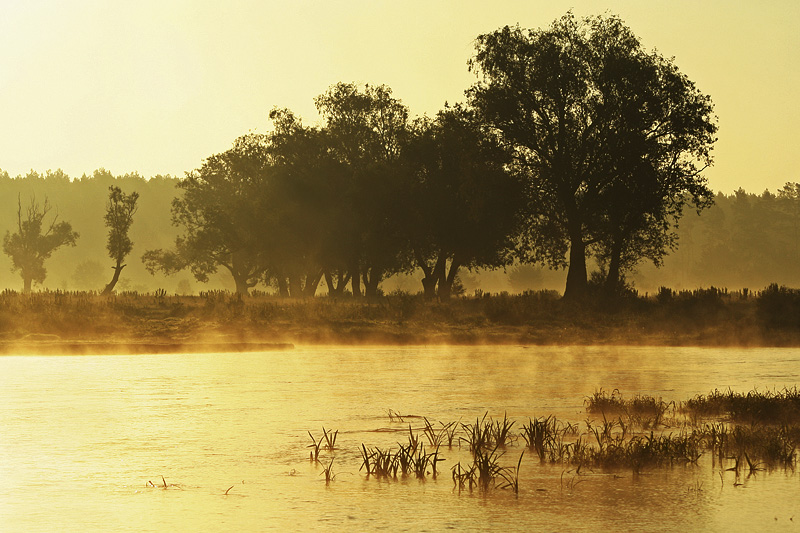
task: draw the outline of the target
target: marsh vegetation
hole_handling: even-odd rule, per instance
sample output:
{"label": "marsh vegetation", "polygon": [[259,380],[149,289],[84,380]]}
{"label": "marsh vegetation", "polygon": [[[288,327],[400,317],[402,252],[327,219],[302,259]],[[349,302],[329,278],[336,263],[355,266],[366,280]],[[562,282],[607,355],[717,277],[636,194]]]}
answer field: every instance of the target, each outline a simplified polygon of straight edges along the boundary
{"label": "marsh vegetation", "polygon": [[[395,431],[406,436],[406,442],[387,449],[360,444],[361,464],[359,471],[368,477],[384,480],[437,478],[441,471],[437,464],[468,453],[470,458],[453,464],[450,468],[454,491],[508,489],[519,494],[519,475],[527,452],[527,460],[562,467],[562,489],[564,474],[570,474],[569,489],[584,476],[601,473],[636,476],[652,469],[670,467],[701,467],[701,456],[710,457],[709,465],[724,483],[726,473],[732,472],[734,486],[740,484],[743,476],[749,477],[763,471],[779,469],[794,472],[800,440],[800,392],[793,388],[778,391],[722,392],[718,390],[677,403],[641,394],[626,399],[618,390],[596,392],[585,400],[587,418],[581,423],[564,422],[551,415],[533,418],[515,430],[516,420],[494,419],[486,413],[470,424],[459,421],[439,422],[437,431],[427,417],[390,415],[391,422],[408,427]],[[515,449],[520,451],[515,463],[505,455]],[[332,447],[326,447],[331,458],[326,473],[336,455]]]}

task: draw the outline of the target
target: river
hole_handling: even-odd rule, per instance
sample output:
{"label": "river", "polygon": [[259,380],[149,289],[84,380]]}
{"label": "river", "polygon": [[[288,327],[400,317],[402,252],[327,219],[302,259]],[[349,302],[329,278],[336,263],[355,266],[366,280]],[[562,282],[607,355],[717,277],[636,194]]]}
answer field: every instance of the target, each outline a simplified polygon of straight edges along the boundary
{"label": "river", "polygon": [[[635,477],[630,471],[577,473],[567,466],[540,464],[527,453],[522,459],[518,496],[509,490],[455,491],[449,467],[470,457],[463,448],[444,449],[439,478],[379,480],[360,472],[360,445],[388,447],[405,440],[409,423],[418,430],[422,419],[469,422],[484,416],[517,420],[516,429],[529,418],[551,414],[580,424],[586,417],[583,399],[600,389],[682,400],[720,388],[739,392],[800,384],[800,349],[736,349],[617,347],[484,347],[300,347],[287,351],[235,354],[186,354],[119,356],[2,356],[0,364],[0,531],[118,531],[409,530],[679,531],[800,530],[800,476],[789,470],[759,472],[735,486],[732,473],[715,470],[709,463],[649,470]],[[323,427],[338,432],[336,451],[319,454],[325,464],[333,458],[334,481],[326,485],[321,465],[309,462],[309,431],[319,439]],[[514,465],[524,447],[520,443],[507,449],[505,463]],[[389,410],[410,416],[402,422],[388,418]]]}

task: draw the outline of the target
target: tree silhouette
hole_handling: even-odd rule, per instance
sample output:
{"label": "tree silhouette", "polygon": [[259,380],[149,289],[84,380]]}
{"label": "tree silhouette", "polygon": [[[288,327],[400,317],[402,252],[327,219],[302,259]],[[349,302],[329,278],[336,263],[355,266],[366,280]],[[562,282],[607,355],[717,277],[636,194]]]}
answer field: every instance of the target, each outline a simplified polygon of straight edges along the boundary
{"label": "tree silhouette", "polygon": [[403,214],[397,199],[402,192],[402,181],[398,164],[402,146],[408,131],[408,108],[393,97],[390,87],[367,85],[362,87],[352,83],[338,83],[315,99],[316,106],[326,121],[326,130],[332,151],[340,162],[347,166],[348,176],[342,187],[341,195],[345,199],[340,208],[349,210],[343,221],[349,227],[347,235],[339,235],[339,240],[350,254],[347,264],[354,295],[360,295],[363,278],[366,296],[375,296],[384,277],[408,268],[411,262],[408,250],[402,247],[401,222]]}
{"label": "tree silhouette", "polygon": [[115,261],[114,272],[112,279],[105,287],[102,294],[110,294],[114,289],[119,279],[121,272],[126,266],[123,262],[132,249],[133,244],[128,235],[137,206],[139,195],[136,191],[125,195],[118,186],[110,186],[106,212],[104,217],[105,225],[109,228],[108,239],[106,247],[111,259]]}
{"label": "tree silhouette", "polygon": [[267,179],[269,158],[264,137],[251,134],[238,138],[230,150],[207,158],[201,168],[187,175],[177,186],[184,194],[173,200],[172,209],[173,224],[184,229],[184,233],[176,239],[174,250],[152,250],[145,252],[142,258],[146,268],[152,273],[158,270],[171,274],[188,267],[197,280],[203,282],[221,266],[229,271],[234,280],[237,294],[245,294],[262,279],[267,267],[257,240],[259,226],[263,221],[258,202],[263,182]]}
{"label": "tree silhouette", "polygon": [[507,27],[479,37],[470,67],[481,78],[468,92],[471,102],[511,149],[517,165],[526,173],[527,225],[520,249],[524,259],[560,267],[569,266],[564,298],[583,298],[587,289],[586,256],[596,244],[614,269],[645,256],[659,257],[670,246],[670,238],[664,238],[671,218],[679,216],[687,197],[703,208],[708,192],[700,173],[710,162],[710,152],[716,130],[710,98],[702,93],[668,60],[655,53],[646,53],[632,33],[618,17],[594,17],[578,21],[570,12],[542,31]]}
{"label": "tree silhouette", "polygon": [[47,197],[41,206],[33,197],[23,215],[21,200],[18,196],[18,215],[17,232],[12,234],[8,230],[3,241],[3,250],[12,260],[12,271],[20,271],[24,284],[24,293],[30,293],[32,282],[43,283],[47,273],[44,263],[59,247],[66,245],[74,246],[79,235],[73,231],[70,224],[64,221],[58,223],[58,214],[54,215],[49,223],[44,222],[51,209]]}
{"label": "tree silhouette", "polygon": [[460,268],[496,268],[510,263],[512,239],[515,232],[521,191],[517,179],[507,168],[509,157],[493,137],[482,130],[472,111],[456,105],[440,111],[434,120],[420,119],[416,125],[416,133],[404,153],[404,161],[409,170],[404,223],[417,265],[425,275],[422,281],[425,295],[430,298],[435,294],[444,299],[448,299]]}

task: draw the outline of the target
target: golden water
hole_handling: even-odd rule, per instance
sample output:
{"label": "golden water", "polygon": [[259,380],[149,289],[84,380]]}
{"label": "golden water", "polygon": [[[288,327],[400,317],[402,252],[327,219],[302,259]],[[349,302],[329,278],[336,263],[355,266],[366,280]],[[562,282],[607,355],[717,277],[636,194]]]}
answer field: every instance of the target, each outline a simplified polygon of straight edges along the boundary
{"label": "golden water", "polygon": [[[119,531],[406,530],[604,530],[677,531],[800,530],[800,476],[790,471],[761,472],[735,487],[732,472],[720,474],[707,461],[698,466],[650,470],[635,478],[629,471],[578,475],[563,466],[541,465],[526,454],[522,462],[519,497],[506,490],[454,492],[449,467],[469,457],[463,449],[444,450],[439,479],[380,481],[360,473],[359,445],[387,447],[406,440],[407,422],[419,428],[419,419],[391,423],[386,411],[425,416],[432,420],[469,422],[486,413],[500,419],[506,413],[520,424],[530,417],[552,414],[576,422],[584,421],[583,399],[601,387],[679,400],[717,388],[743,391],[800,384],[800,349],[735,349],[579,347],[299,347],[291,351],[245,354],[61,357],[0,357],[0,531]],[[319,438],[322,426],[339,431],[336,452],[321,454],[326,461],[333,457],[336,479],[327,487],[319,466],[308,462],[309,431]],[[515,465],[522,446],[508,449],[504,462]]]}

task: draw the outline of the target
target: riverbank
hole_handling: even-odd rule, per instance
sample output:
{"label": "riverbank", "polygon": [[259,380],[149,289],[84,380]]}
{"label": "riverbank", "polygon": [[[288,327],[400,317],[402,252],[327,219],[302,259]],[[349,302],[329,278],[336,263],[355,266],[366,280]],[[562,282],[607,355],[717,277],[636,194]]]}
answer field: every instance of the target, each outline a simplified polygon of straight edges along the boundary
{"label": "riverbank", "polygon": [[677,293],[665,290],[654,296],[637,296],[614,301],[577,304],[563,301],[555,292],[539,292],[520,295],[484,294],[442,302],[427,301],[420,295],[392,294],[373,301],[320,297],[309,300],[289,300],[267,295],[244,297],[222,292],[204,293],[198,296],[177,296],[125,293],[108,297],[92,293],[41,292],[25,295],[6,290],[0,296],[0,351],[8,354],[15,350],[29,353],[32,346],[45,348],[52,354],[60,349],[82,352],[110,349],[120,352],[137,345],[140,352],[196,350],[241,351],[252,347],[295,344],[412,344],[635,345],[674,346],[800,346],[800,298],[794,290],[772,287],[758,293],[743,293],[714,289]]}

